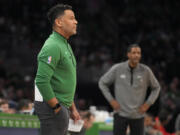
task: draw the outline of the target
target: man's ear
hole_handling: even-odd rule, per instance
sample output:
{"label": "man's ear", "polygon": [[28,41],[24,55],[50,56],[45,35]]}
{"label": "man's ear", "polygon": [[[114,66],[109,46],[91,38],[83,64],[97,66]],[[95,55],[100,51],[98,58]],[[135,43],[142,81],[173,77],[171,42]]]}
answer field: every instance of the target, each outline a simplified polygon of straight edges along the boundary
{"label": "man's ear", "polygon": [[61,19],[57,19],[59,18],[55,19],[55,23],[58,27],[62,27],[62,23]]}

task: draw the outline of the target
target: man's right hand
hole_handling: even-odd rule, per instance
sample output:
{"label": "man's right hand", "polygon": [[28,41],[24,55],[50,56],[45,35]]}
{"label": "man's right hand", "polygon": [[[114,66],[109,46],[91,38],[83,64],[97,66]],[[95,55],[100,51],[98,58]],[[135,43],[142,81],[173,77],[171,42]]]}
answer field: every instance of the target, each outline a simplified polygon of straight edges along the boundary
{"label": "man's right hand", "polygon": [[[47,102],[51,108],[55,107],[58,102],[59,104],[59,102],[56,97],[55,97],[51,99],[47,101]],[[54,112],[57,113],[60,111],[61,107],[60,107],[56,109],[55,108]]]}
{"label": "man's right hand", "polygon": [[120,109],[120,105],[117,101],[113,99],[113,100],[110,101],[110,104],[115,111],[121,110]]}

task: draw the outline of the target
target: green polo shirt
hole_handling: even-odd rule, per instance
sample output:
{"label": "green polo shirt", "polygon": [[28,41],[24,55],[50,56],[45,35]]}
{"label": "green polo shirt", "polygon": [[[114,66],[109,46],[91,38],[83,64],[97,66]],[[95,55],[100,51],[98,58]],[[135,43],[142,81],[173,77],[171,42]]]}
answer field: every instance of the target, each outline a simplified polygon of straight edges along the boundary
{"label": "green polo shirt", "polygon": [[43,100],[47,101],[55,97],[59,100],[59,102],[68,107],[70,107],[72,104],[74,97],[76,85],[76,61],[74,55],[70,46],[65,38],[56,32],[54,30],[51,35],[49,37],[45,42],[39,54],[38,55],[38,68],[35,80],[35,84],[43,99]]}

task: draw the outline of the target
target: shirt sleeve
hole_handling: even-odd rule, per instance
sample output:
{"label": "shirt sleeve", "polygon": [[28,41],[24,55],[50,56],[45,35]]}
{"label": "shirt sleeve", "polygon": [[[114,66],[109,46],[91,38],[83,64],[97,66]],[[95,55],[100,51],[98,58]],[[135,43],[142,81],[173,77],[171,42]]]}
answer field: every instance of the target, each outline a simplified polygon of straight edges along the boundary
{"label": "shirt sleeve", "polygon": [[158,97],[160,92],[160,87],[159,82],[158,82],[150,68],[148,68],[148,80],[151,91],[151,92],[146,102],[146,103],[150,105],[154,104],[154,103]]}
{"label": "shirt sleeve", "polygon": [[175,124],[175,131],[180,131],[180,114],[179,114],[176,119]]}
{"label": "shirt sleeve", "polygon": [[55,95],[50,83],[52,76],[54,73],[56,67],[60,59],[60,50],[57,45],[51,44],[53,45],[48,45],[44,46],[38,56],[38,67],[36,76],[35,81],[36,85],[40,92],[44,100],[47,101],[55,97]]}
{"label": "shirt sleeve", "polygon": [[114,99],[114,98],[110,92],[109,86],[114,83],[116,73],[114,72],[116,72],[116,68],[117,66],[116,65],[114,66],[106,73],[101,77],[98,84],[99,84],[99,87],[105,97],[108,101],[109,102]]}

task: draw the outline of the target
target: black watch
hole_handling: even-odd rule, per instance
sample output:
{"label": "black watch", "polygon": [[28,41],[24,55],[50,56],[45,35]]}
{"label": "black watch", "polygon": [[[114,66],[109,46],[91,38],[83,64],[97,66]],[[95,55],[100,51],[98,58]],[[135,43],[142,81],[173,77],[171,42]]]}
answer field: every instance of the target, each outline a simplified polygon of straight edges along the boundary
{"label": "black watch", "polygon": [[55,105],[56,106],[51,109],[55,110],[60,107],[62,106],[58,103]]}

